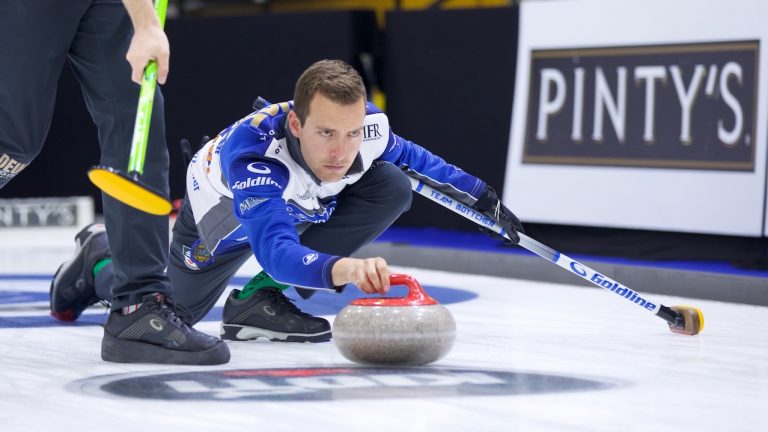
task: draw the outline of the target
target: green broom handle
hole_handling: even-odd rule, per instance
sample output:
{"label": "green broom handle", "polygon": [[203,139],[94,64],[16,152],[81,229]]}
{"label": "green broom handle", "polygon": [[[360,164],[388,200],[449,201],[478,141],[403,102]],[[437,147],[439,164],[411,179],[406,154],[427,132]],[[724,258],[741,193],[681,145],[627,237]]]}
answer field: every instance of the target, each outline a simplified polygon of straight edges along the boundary
{"label": "green broom handle", "polygon": [[[127,171],[129,175],[133,175],[133,173],[142,174],[145,160],[149,129],[155,93],[157,76],[157,65],[156,61],[152,60],[148,64],[144,71],[141,87],[134,129],[129,162]],[[161,28],[164,28],[167,6],[167,0],[156,0],[155,5],[155,9],[158,16]]]}

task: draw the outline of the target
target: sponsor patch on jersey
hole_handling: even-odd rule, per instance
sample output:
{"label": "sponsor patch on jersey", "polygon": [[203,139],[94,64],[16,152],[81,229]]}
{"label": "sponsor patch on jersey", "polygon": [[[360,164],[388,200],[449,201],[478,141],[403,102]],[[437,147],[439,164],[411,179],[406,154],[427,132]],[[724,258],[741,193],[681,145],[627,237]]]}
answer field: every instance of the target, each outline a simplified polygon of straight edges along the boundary
{"label": "sponsor patch on jersey", "polygon": [[270,177],[264,177],[251,177],[244,180],[235,182],[231,187],[231,189],[236,190],[242,190],[253,187],[269,185],[282,189],[282,186]]}
{"label": "sponsor patch on jersey", "polygon": [[311,254],[306,254],[302,259],[303,262],[306,267],[318,259],[319,255],[316,253],[309,253]]}
{"label": "sponsor patch on jersey", "polygon": [[213,258],[205,246],[198,240],[190,246],[183,245],[183,252],[185,265],[190,269],[196,271],[203,267],[209,265],[213,262]]}
{"label": "sponsor patch on jersey", "polygon": [[364,137],[363,141],[365,142],[378,139],[382,137],[382,134],[380,130],[380,125],[377,123],[373,123],[371,124],[367,124],[363,126],[363,131]]}
{"label": "sponsor patch on jersey", "polygon": [[267,200],[267,198],[262,198],[248,197],[240,203],[239,208],[240,214],[243,215],[250,210]]}
{"label": "sponsor patch on jersey", "polygon": [[254,162],[247,165],[246,169],[251,172],[258,174],[270,174],[272,170],[263,163],[258,162]]}
{"label": "sponsor patch on jersey", "polygon": [[295,201],[291,199],[286,202],[286,210],[297,222],[323,223],[327,222],[333,212],[334,212],[336,205],[335,199],[329,201],[319,208],[317,209],[309,209],[300,205]]}

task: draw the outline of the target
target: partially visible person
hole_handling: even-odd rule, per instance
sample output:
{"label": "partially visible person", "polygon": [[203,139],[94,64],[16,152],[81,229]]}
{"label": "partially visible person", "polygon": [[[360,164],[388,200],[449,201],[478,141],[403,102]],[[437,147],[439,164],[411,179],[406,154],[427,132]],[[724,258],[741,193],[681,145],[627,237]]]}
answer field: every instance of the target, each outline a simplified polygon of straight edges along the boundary
{"label": "partially visible person", "polygon": [[[169,45],[150,0],[0,0],[0,114],[0,158],[9,160],[0,171],[0,189],[34,159],[41,150],[50,126],[58,80],[66,62],[71,65],[80,84],[87,107],[97,127],[101,152],[100,164],[112,167],[127,167],[139,92],[138,83],[148,60],[156,60],[159,66],[158,81],[164,83],[168,74]],[[51,284],[51,314],[58,319],[68,321],[76,320],[84,308],[101,296],[94,291],[95,285],[109,294],[112,310],[105,327],[101,353],[103,360],[118,362],[205,364],[220,364],[229,361],[229,350],[222,341],[191,328],[178,314],[169,298],[170,286],[165,270],[168,259],[168,218],[142,213],[103,194],[105,226],[89,226],[77,235],[75,257],[59,268]],[[165,142],[163,98],[157,89],[142,181],[168,196],[168,153]],[[102,284],[97,283],[105,266],[109,266],[109,275]]]}

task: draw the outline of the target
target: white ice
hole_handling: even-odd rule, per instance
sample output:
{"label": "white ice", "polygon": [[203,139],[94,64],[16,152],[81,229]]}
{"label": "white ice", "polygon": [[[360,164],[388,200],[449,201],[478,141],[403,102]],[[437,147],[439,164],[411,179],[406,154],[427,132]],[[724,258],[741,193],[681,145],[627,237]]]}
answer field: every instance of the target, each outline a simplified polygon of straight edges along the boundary
{"label": "white ice", "polygon": [[[600,289],[406,268],[395,269],[414,276],[424,285],[476,292],[476,299],[445,305],[456,318],[458,332],[454,347],[446,357],[422,371],[445,368],[541,374],[591,379],[611,384],[608,389],[489,396],[447,395],[419,398],[361,398],[317,401],[199,400],[182,401],[149,399],[79,391],[73,381],[118,374],[148,375],[194,371],[324,367],[356,367],[339,353],[333,344],[287,344],[264,342],[229,343],[233,358],[227,366],[203,367],[115,364],[100,361],[101,327],[95,325],[10,328],[2,320],[48,315],[44,299],[16,305],[0,303],[0,431],[103,431],[166,430],[188,431],[469,431],[768,431],[768,308],[664,296],[649,296],[665,305],[692,304],[703,310],[706,321],[703,333],[693,337],[672,334],[662,320]],[[71,252],[71,234],[53,234],[21,250],[7,247],[1,254],[0,292],[48,293],[48,281],[41,279],[8,279],[8,275],[50,275]],[[217,336],[218,321],[203,321],[197,328]],[[89,309],[83,319],[103,318],[104,308]],[[312,301],[323,301],[333,294],[322,294]]]}

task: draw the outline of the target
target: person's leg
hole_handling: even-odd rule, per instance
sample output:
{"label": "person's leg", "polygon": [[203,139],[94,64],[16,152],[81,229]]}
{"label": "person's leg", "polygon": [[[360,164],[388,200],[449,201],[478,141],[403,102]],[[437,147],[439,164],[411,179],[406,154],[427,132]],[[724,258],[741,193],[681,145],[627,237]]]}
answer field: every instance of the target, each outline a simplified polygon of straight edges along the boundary
{"label": "person's leg", "polygon": [[194,324],[201,320],[213,307],[237,271],[253,254],[250,247],[246,246],[240,251],[230,252],[221,256],[211,257],[205,245],[201,242],[195,223],[188,197],[185,197],[173,228],[173,235],[170,252],[170,259],[168,269],[168,275],[171,281],[174,301],[188,310],[190,323]]}
{"label": "person's leg", "polygon": [[0,65],[0,189],[14,177],[35,158],[42,148],[51,122],[58,82],[70,46],[77,30],[79,19],[87,7],[88,1],[39,0],[35,1],[0,1]]}
{"label": "person's leg", "polygon": [[[76,36],[81,18],[88,8],[90,0],[63,2],[56,0],[42,0],[33,2],[17,1],[0,1],[0,45],[0,86],[0,189],[36,157],[41,150],[50,126],[59,78],[71,46]],[[50,298],[51,314],[58,319],[68,321],[76,320],[83,310],[97,300],[93,287],[93,274],[90,269],[96,261],[108,255],[109,249],[103,234],[103,226],[84,227],[76,236],[76,251],[74,257],[59,268],[51,283]]]}
{"label": "person's leg", "polygon": [[[133,32],[132,25],[121,1],[94,0],[82,19],[70,53],[70,60],[83,91],[87,106],[98,129],[102,165],[125,171],[128,162],[140,87],[130,80],[131,68],[125,57]],[[114,284],[112,288],[112,309],[117,310],[123,307],[140,303],[143,296],[150,293],[169,293],[169,283],[164,271],[168,260],[168,220],[166,216],[150,215],[126,205],[102,193],[104,216],[113,262]],[[168,153],[165,142],[163,99],[158,87],[156,92],[149,132],[145,165],[141,180],[166,196],[169,194],[168,177]]]}
{"label": "person's leg", "polygon": [[[218,244],[220,233],[231,233],[240,225],[233,213],[233,204],[231,199],[219,197],[217,193],[207,190],[206,184],[200,184],[192,198],[202,201],[210,200],[214,204],[206,209],[206,213],[199,218],[207,222],[196,225],[188,195],[185,199],[175,225],[168,272],[177,302],[191,311],[192,322],[199,320],[212,308],[236,272],[253,253],[248,243],[238,250],[211,256],[201,238],[212,244]],[[247,340],[262,337],[277,341],[326,341],[330,339],[330,325],[327,320],[303,313],[282,293],[280,286],[263,273],[263,277],[257,276],[255,280],[264,280],[248,297],[240,298],[241,290],[233,289],[225,302],[221,334],[223,339],[236,340]]]}
{"label": "person's leg", "polygon": [[[101,354],[103,360],[117,362],[209,365],[227,363],[230,357],[228,347],[221,340],[191,328],[168,299],[170,284],[164,270],[168,260],[168,217],[145,214],[103,194],[105,220],[112,257],[111,270],[114,281],[112,288],[112,310],[104,329]],[[130,81],[130,68],[125,57],[132,34],[131,22],[121,2],[105,0],[93,0],[83,17],[70,52],[70,59],[82,88],[88,108],[97,126],[102,153],[101,164],[122,170],[127,166],[138,97],[139,87]],[[141,180],[168,196],[168,153],[164,143],[163,102],[159,89],[156,94],[144,171]]]}
{"label": "person's leg", "polygon": [[[313,225],[305,230],[300,237],[302,244],[317,251],[342,256],[349,256],[363,246],[371,242],[390,226],[398,217],[410,208],[412,193],[409,180],[399,168],[391,164],[382,162],[374,164],[362,177],[359,181],[345,188],[339,196],[336,210],[326,223]],[[316,291],[308,289],[296,288],[300,295],[306,299]]]}
{"label": "person's leg", "polygon": [[336,209],[326,223],[312,225],[301,234],[301,243],[308,247],[325,253],[343,256],[348,256],[375,239],[384,231],[402,214],[410,208],[412,197],[410,182],[401,169],[389,163],[378,162],[367,171],[359,181],[346,187],[339,195]]}

